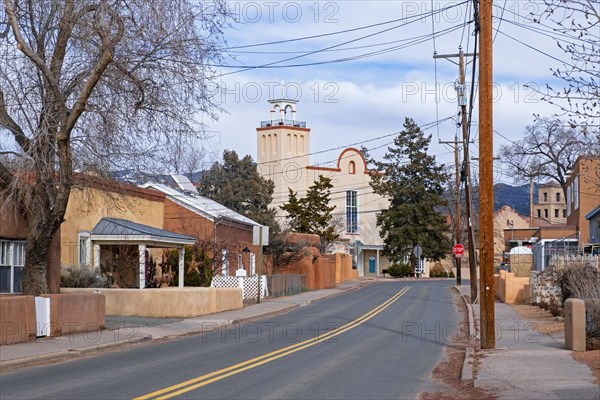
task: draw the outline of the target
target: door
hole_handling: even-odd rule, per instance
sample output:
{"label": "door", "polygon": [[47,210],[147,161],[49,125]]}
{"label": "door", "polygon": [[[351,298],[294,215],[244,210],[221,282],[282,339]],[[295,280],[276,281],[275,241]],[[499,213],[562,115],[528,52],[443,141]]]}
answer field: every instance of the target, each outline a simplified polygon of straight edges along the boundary
{"label": "door", "polygon": [[372,257],[369,257],[369,273],[376,273],[376,260],[374,256],[370,256]]}

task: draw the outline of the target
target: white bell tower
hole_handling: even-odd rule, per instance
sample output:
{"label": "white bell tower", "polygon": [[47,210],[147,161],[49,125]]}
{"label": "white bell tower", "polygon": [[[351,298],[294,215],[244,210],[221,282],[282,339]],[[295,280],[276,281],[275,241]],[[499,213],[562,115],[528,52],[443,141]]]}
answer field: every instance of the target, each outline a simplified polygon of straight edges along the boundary
{"label": "white bell tower", "polygon": [[306,122],[296,120],[296,108],[297,100],[285,99],[268,100],[271,105],[269,120],[261,121],[260,127],[256,128],[257,134],[257,168],[263,177],[273,180],[275,184],[272,206],[277,207],[288,201],[288,187],[297,192],[302,196],[306,193],[308,180],[309,153],[310,129],[306,127]]}

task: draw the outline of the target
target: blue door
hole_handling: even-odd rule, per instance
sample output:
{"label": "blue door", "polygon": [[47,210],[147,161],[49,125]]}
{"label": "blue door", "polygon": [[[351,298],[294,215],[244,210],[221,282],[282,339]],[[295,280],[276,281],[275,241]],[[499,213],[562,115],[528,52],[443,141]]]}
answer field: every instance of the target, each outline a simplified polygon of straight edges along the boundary
{"label": "blue door", "polygon": [[376,260],[374,256],[370,256],[372,257],[369,257],[369,273],[376,273]]}

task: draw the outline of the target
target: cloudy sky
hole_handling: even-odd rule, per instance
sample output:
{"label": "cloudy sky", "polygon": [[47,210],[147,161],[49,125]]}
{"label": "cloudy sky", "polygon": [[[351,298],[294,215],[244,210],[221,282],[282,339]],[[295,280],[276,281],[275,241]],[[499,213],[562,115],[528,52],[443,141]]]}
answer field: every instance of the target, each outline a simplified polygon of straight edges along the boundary
{"label": "cloudy sky", "polygon": [[[410,117],[423,126],[442,121],[428,130],[432,137],[430,153],[436,155],[440,162],[454,164],[453,148],[438,142],[453,140],[457,129],[457,108],[454,84],[458,76],[458,66],[445,59],[434,60],[433,55],[457,53],[460,46],[466,52],[472,52],[474,44],[471,1],[230,1],[230,6],[237,17],[226,33],[228,55],[219,68],[219,87],[213,88],[218,103],[226,112],[220,113],[218,121],[206,121],[211,138],[205,146],[217,158],[225,148],[256,157],[256,126],[270,118],[268,99],[284,97],[298,100],[297,119],[306,122],[311,131],[311,153],[372,140],[363,144],[379,155],[392,139],[390,135],[401,130],[405,117]],[[521,137],[525,127],[533,122],[533,113],[548,117],[559,110],[540,100],[541,96],[527,86],[533,85],[543,92],[547,83],[554,87],[560,87],[550,70],[569,60],[549,34],[552,23],[545,19],[538,25],[530,19],[544,10],[541,1],[494,1],[494,71],[495,91],[494,112],[494,149]],[[336,159],[341,150],[333,150],[312,156],[311,163],[326,164]],[[476,100],[473,119],[471,156],[476,157],[478,152],[477,107]],[[510,183],[511,177],[498,165],[495,180]],[[467,65],[467,86],[471,83],[472,65]],[[380,140],[371,139],[388,135]]]}

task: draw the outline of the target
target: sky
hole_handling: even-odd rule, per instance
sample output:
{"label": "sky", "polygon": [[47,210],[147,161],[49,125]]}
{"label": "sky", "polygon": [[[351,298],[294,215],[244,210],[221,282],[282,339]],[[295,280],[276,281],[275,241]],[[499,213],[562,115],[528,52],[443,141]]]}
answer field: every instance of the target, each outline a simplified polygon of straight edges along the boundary
{"label": "sky", "polygon": [[[405,117],[410,117],[422,126],[431,126],[426,132],[432,136],[429,152],[441,163],[454,165],[454,148],[439,141],[452,141],[459,130],[455,83],[458,77],[458,66],[447,59],[434,59],[433,55],[454,54],[461,48],[467,53],[473,52],[474,43],[471,1],[233,1],[229,3],[235,19],[225,33],[228,53],[217,67],[217,83],[210,88],[221,111],[217,121],[204,120],[209,138],[205,144],[210,157],[219,158],[225,148],[256,159],[256,129],[262,120],[270,119],[268,99],[285,97],[297,100],[297,120],[304,121],[311,130],[310,153],[345,146],[367,146],[375,157],[381,157],[393,134],[401,130]],[[542,1],[509,1],[495,0],[494,5],[494,151],[522,137],[525,127],[533,123],[533,115],[550,116],[560,110],[541,100],[541,95],[531,89],[532,85],[543,92],[547,83],[554,87],[562,86],[552,75],[551,68],[561,67],[570,58],[558,48],[553,38],[539,29],[548,31],[553,24],[545,19],[540,25],[532,21],[532,15],[539,15],[544,7]],[[311,156],[311,163],[327,165],[337,159],[342,150],[336,149]],[[471,157],[478,157],[477,100],[476,91],[473,115]],[[494,182],[514,183],[511,173],[496,162]],[[471,89],[473,62],[466,67],[467,92]]]}

